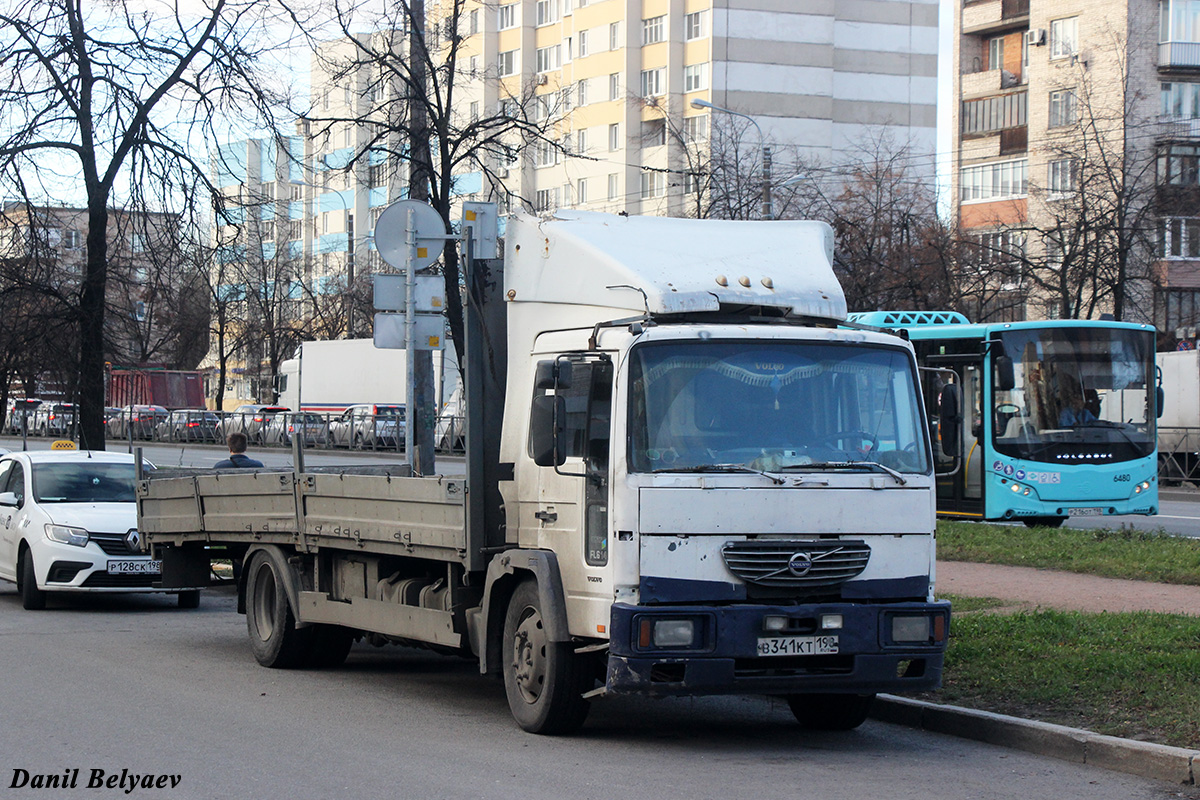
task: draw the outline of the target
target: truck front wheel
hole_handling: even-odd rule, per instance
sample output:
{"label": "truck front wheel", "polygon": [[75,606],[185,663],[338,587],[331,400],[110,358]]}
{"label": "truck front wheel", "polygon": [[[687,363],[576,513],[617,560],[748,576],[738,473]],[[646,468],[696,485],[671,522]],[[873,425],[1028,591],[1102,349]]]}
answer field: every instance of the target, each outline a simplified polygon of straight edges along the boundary
{"label": "truck front wheel", "polygon": [[276,563],[266,551],[258,551],[252,558],[247,570],[247,625],[253,652],[258,663],[266,667],[286,669],[304,666],[311,651],[313,631],[309,628],[297,629],[295,615],[289,604],[284,584],[288,577],[281,573]]}
{"label": "truck front wheel", "polygon": [[528,732],[543,734],[565,734],[578,730],[586,719],[590,703],[581,696],[587,690],[590,676],[582,659],[575,654],[570,642],[552,642],[546,636],[538,587],[535,581],[527,580],[519,585],[511,598],[505,620],[503,644],[503,662],[504,682],[511,713],[519,725]]}
{"label": "truck front wheel", "polygon": [[790,709],[802,727],[812,730],[837,731],[846,731],[855,729],[867,719],[875,694],[858,695],[854,694],[794,694],[787,697]]}

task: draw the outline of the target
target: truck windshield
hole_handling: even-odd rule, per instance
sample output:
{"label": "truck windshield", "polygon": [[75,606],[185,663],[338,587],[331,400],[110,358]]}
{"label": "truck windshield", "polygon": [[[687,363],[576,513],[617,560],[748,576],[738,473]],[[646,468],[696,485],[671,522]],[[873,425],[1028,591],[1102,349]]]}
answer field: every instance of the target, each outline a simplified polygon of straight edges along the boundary
{"label": "truck windshield", "polygon": [[133,463],[118,463],[92,461],[83,463],[37,463],[33,465],[32,478],[33,492],[38,502],[51,503],[129,502],[135,501],[135,472]]}
{"label": "truck windshield", "polygon": [[643,344],[632,355],[630,410],[630,469],[635,472],[698,471],[728,472],[736,466],[765,471],[803,470],[824,465],[845,468],[856,462],[868,467],[872,463],[905,473],[928,473],[928,461],[911,358],[902,348],[805,342],[691,341]]}
{"label": "truck windshield", "polygon": [[1060,464],[1085,463],[1111,463],[1151,455],[1155,446],[1155,419],[1147,411],[1153,407],[1151,392],[1154,387],[1154,345],[1152,332],[1115,328],[1052,328],[1010,330],[999,334],[1006,355],[1013,360],[1015,384],[1011,390],[995,390],[993,401],[993,434],[996,451],[1008,456]]}

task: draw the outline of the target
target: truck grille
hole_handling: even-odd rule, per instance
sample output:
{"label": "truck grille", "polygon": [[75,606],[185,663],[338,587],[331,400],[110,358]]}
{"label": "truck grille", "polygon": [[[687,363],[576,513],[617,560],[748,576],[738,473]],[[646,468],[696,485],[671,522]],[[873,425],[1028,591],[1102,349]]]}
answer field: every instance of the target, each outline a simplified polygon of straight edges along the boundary
{"label": "truck grille", "polygon": [[865,568],[870,557],[870,548],[864,541],[822,540],[770,540],[758,541],[730,542],[721,549],[727,567],[735,575],[747,583],[768,587],[792,588],[830,587],[841,583],[860,574]]}

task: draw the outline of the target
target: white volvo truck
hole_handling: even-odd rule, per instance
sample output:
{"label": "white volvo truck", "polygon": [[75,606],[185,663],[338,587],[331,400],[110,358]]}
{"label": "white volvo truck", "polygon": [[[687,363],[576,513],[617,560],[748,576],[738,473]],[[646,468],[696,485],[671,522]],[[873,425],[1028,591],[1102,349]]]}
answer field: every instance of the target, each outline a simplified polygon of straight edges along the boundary
{"label": "white volvo truck", "polygon": [[563,733],[582,725],[590,703],[609,695],[759,694],[785,698],[801,725],[844,730],[861,724],[876,692],[927,691],[940,683],[951,608],[934,598],[934,477],[913,351],[907,342],[884,333],[838,329],[845,316],[845,299],[832,270],[832,232],[824,223],[703,221],[562,212],[552,219],[509,218],[504,259],[470,263],[467,284],[467,460],[465,477],[409,477],[405,466],[154,474],[139,482],[139,526],[163,567],[163,586],[191,586],[209,574],[210,558],[232,557],[242,562],[239,596],[257,661],[271,668],[340,664],[356,638],[421,646],[477,658],[481,672],[502,675],[513,717],[528,732]]}

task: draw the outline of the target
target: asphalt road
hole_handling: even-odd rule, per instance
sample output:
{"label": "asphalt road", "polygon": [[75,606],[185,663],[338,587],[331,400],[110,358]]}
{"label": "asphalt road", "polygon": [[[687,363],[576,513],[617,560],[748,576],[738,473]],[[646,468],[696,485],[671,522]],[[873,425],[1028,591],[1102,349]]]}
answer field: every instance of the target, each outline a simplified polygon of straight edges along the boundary
{"label": "asphalt road", "polygon": [[1200,537],[1200,491],[1186,488],[1160,488],[1160,511],[1158,515],[1149,517],[1132,515],[1101,517],[1081,517],[1069,519],[1064,525],[1077,528],[1111,528],[1124,526],[1139,530],[1154,531],[1160,530],[1177,535],[1192,537]]}
{"label": "asphalt road", "polygon": [[79,770],[79,789],[34,793],[33,797],[128,797],[120,788],[85,790],[91,771],[179,776],[176,789],[136,789],[132,796],[171,798],[495,798],[532,800],[641,797],[857,800],[868,796],[904,800],[1072,798],[1134,800],[1198,796],[1195,790],[872,721],[853,733],[817,734],[800,731],[783,702],[759,698],[717,698],[662,701],[611,699],[598,702],[582,734],[565,739],[526,735],[511,721],[501,687],[463,660],[405,648],[357,646],[339,670],[290,672],[260,668],[250,655],[245,628],[228,590],[206,590],[199,610],[176,610],[172,598],[144,595],[52,601],[46,612],[24,612],[12,586],[0,581],[0,692],[4,720],[0,730],[0,798],[30,795],[11,786],[18,769],[33,775]]}

